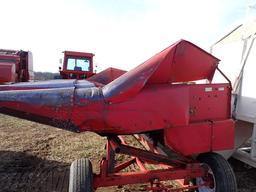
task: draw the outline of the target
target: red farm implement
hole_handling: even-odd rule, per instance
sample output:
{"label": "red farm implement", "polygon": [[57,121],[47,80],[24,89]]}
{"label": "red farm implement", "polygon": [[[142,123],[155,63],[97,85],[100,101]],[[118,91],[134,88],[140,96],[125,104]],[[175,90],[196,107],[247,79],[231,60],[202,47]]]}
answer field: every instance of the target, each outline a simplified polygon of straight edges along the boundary
{"label": "red farm implement", "polygon": [[12,50],[0,49],[0,84],[8,83],[21,82],[26,82],[33,79],[34,77],[33,68],[33,64],[32,53],[28,51],[16,50]]}
{"label": "red farm implement", "polygon": [[[100,174],[93,174],[91,162],[87,159],[80,159],[71,164],[69,192],[85,191],[90,192],[103,187],[142,183],[149,183],[145,190],[154,192],[189,191],[197,190],[201,192],[236,192],[236,182],[232,169],[224,158],[215,152],[234,149],[234,123],[231,117],[230,109],[231,101],[231,86],[229,81],[225,76],[227,83],[216,84],[210,83],[216,70],[221,72],[218,68],[219,60],[203,50],[189,42],[184,40],[180,40],[129,72],[125,72],[120,70],[106,71],[86,80],[62,80],[9,85],[0,87],[0,112],[3,113],[78,132],[91,131],[107,138],[106,151],[106,158],[101,159]],[[123,135],[133,135],[145,147],[141,148],[133,147],[125,141]],[[116,154],[123,154],[130,157],[121,163],[116,158]],[[179,183],[178,187],[169,183],[170,180],[175,180]],[[136,170],[125,169],[132,164],[136,166]],[[207,80],[208,83],[200,84],[198,80]],[[148,168],[152,164],[154,169]]]}

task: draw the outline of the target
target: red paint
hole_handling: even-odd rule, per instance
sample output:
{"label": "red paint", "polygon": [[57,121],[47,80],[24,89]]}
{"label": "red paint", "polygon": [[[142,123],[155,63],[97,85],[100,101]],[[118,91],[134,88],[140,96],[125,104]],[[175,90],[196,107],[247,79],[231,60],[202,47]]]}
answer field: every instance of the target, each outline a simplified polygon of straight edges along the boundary
{"label": "red paint", "polygon": [[3,82],[15,82],[16,78],[16,67],[15,63],[6,63],[0,62],[0,83]]}

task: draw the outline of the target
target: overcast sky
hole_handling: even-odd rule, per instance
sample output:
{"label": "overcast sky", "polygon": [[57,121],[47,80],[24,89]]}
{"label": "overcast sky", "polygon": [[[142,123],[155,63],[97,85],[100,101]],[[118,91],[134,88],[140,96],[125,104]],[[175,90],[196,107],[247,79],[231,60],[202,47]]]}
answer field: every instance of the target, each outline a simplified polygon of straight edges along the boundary
{"label": "overcast sky", "polygon": [[1,20],[0,29],[0,48],[7,49],[20,49],[32,51],[34,59],[34,71],[44,71],[57,72],[62,51],[67,50],[91,52],[96,55],[94,60],[98,67],[98,72],[110,66],[129,70],[176,41],[182,38],[190,41],[209,51],[210,46],[229,30],[245,18],[247,12],[248,16],[248,5],[253,4],[254,0],[143,0],[32,0],[0,0],[0,16]]}

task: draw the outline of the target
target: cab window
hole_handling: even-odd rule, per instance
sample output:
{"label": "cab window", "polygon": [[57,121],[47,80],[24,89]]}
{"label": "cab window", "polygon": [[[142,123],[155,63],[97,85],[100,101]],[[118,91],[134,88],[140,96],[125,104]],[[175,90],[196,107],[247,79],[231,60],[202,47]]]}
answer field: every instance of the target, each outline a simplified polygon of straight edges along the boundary
{"label": "cab window", "polygon": [[83,71],[89,71],[90,69],[90,60],[86,59],[80,59],[72,58],[68,58],[67,63],[67,70]]}

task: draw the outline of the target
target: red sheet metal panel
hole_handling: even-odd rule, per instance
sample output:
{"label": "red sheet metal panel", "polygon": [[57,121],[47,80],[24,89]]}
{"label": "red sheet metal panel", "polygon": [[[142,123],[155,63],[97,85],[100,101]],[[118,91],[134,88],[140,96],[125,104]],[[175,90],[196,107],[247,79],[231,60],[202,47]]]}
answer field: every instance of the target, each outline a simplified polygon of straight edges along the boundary
{"label": "red sheet metal panel", "polygon": [[207,152],[211,151],[211,123],[209,122],[199,122],[201,123],[197,123],[191,124],[187,126],[180,126],[168,128],[164,130],[165,144],[172,149],[181,154],[186,156],[196,154]]}
{"label": "red sheet metal panel", "polygon": [[175,127],[168,128],[164,130],[165,141],[166,145],[174,150],[179,153],[186,156],[198,154],[212,151],[216,151],[230,149],[234,148],[234,123],[232,119],[222,121],[206,122],[194,123],[187,126]]}
{"label": "red sheet metal panel", "polygon": [[231,93],[231,88],[229,84],[204,84],[200,85],[190,85],[189,93],[190,101],[190,122],[198,122],[206,120],[221,120],[226,119],[230,117],[230,109],[231,103],[230,105]]}
{"label": "red sheet metal panel", "polygon": [[140,133],[150,130],[157,130],[162,129],[165,127],[187,125],[189,122],[189,90],[188,86],[176,86],[172,87],[167,85],[156,85],[147,87],[139,94],[131,98],[123,103],[114,103],[107,105],[105,109],[106,111],[104,115],[105,120],[106,132],[112,129],[114,133],[115,131],[121,134],[125,134]]}
{"label": "red sheet metal panel", "polygon": [[215,151],[228,149],[232,149],[234,145],[234,122],[230,119],[230,108],[231,88],[229,84],[204,84],[200,85],[189,85],[189,118],[190,116],[189,124],[185,126],[177,126],[175,125],[169,128],[165,129],[165,140],[167,145],[183,155],[190,155],[212,151]]}
{"label": "red sheet metal panel", "polygon": [[15,63],[5,63],[7,62],[3,63],[3,62],[1,63],[0,61],[0,83],[13,82],[15,82],[16,77],[15,74],[16,76],[15,69],[16,71],[15,67]]}
{"label": "red sheet metal panel", "polygon": [[226,120],[213,122],[212,142],[212,150],[215,151],[231,149],[234,147],[234,142],[235,134],[234,127],[234,122],[232,119],[228,119]]}
{"label": "red sheet metal panel", "polygon": [[164,57],[163,61],[159,63],[159,65],[155,71],[149,79],[149,83],[165,83],[172,82],[170,83],[179,82],[185,82],[198,80],[203,79],[207,79],[210,81],[212,80],[215,70],[219,61],[220,60],[195,45],[185,40],[181,40],[159,53]]}

